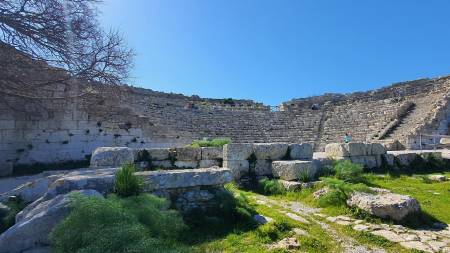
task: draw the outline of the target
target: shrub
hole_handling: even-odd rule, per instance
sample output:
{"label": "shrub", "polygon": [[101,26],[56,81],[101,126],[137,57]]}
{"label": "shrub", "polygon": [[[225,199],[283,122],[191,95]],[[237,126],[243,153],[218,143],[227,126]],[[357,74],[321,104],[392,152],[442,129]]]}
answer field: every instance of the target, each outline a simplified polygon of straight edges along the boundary
{"label": "shrub", "polygon": [[207,140],[196,140],[192,142],[189,146],[192,147],[222,147],[226,144],[230,144],[231,143],[231,139],[227,138],[215,138],[217,139]]}
{"label": "shrub", "polygon": [[360,183],[356,184],[349,183],[345,181],[333,178],[323,178],[325,185],[329,187],[331,191],[323,196],[319,200],[319,205],[323,207],[328,206],[336,206],[345,205],[347,200],[353,191],[370,192],[370,189],[365,185]]}
{"label": "shrub", "polygon": [[333,176],[335,175],[335,171],[333,166],[327,165],[324,166],[320,169],[319,169],[317,173],[317,177],[322,177]]}
{"label": "shrub", "polygon": [[177,237],[184,226],[181,218],[170,211],[164,211],[162,200],[148,195],[142,195],[125,199],[114,197],[104,199],[96,197],[87,197],[73,194],[72,211],[66,219],[55,227],[50,236],[55,252],[133,252],[182,252],[184,248],[175,243],[171,236]]}
{"label": "shrub", "polygon": [[136,170],[135,165],[131,164],[124,164],[122,168],[117,171],[115,177],[115,191],[119,196],[126,197],[134,195],[138,195],[141,191],[142,187],[142,179],[133,174]]}
{"label": "shrub", "polygon": [[302,170],[298,173],[298,177],[299,181],[304,182],[309,182],[313,180],[314,178],[308,169],[304,170]]}
{"label": "shrub", "polygon": [[286,236],[286,232],[290,231],[292,228],[289,224],[283,221],[275,221],[277,222],[272,222],[259,227],[256,231],[257,236],[265,243],[268,243],[281,239]]}
{"label": "shrub", "polygon": [[283,185],[276,180],[263,179],[258,182],[258,192],[265,195],[277,195],[284,194],[286,191]]}
{"label": "shrub", "polygon": [[15,224],[15,217],[25,206],[25,204],[22,199],[18,198],[17,199],[9,200],[5,203],[5,206],[9,208],[9,210],[0,211],[0,234]]}
{"label": "shrub", "polygon": [[335,174],[336,178],[349,182],[355,183],[362,182],[364,179],[362,173],[363,175],[363,166],[359,164],[352,163],[351,161],[347,160],[339,160],[341,161],[337,161],[334,167],[336,173]]}

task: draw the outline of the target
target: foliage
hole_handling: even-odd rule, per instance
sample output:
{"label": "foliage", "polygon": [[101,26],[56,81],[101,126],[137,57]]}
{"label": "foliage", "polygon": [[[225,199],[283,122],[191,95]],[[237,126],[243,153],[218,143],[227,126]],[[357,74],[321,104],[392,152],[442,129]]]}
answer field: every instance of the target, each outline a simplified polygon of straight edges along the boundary
{"label": "foliage", "polygon": [[276,180],[264,179],[263,179],[258,182],[258,186],[257,191],[262,194],[267,195],[280,195],[285,193],[286,191],[284,187],[281,183]]}
{"label": "foliage", "polygon": [[298,173],[298,177],[299,181],[304,182],[304,183],[312,181],[314,178],[311,172],[307,169],[306,170],[302,170]]}
{"label": "foliage", "polygon": [[317,176],[318,177],[325,177],[334,176],[335,174],[334,166],[326,165],[324,166],[319,170],[318,169]]}
{"label": "foliage", "polygon": [[360,183],[356,184],[349,183],[345,181],[333,178],[323,178],[325,185],[331,189],[330,192],[319,198],[319,206],[325,207],[326,206],[336,206],[345,205],[346,201],[353,192],[357,191],[366,192],[370,192],[370,189],[365,185]]}
{"label": "foliage", "polygon": [[25,206],[25,204],[23,200],[19,198],[15,198],[17,199],[8,200],[5,204],[9,209],[8,211],[0,212],[0,234],[5,231],[10,227],[14,225],[15,223],[15,217]]}
{"label": "foliage", "polygon": [[283,221],[276,221],[263,225],[265,226],[260,226],[256,231],[257,235],[263,242],[267,243],[275,241],[281,239],[285,236],[286,232],[290,231],[292,228],[289,224]]}
{"label": "foliage", "polygon": [[115,191],[119,196],[126,197],[134,195],[138,195],[141,192],[143,183],[141,178],[133,174],[136,170],[135,164],[124,164],[122,168],[117,171],[115,177]]}
{"label": "foliage", "polygon": [[61,223],[57,225],[50,235],[55,252],[160,252],[180,252],[184,251],[183,247],[175,243],[173,239],[178,237],[185,227],[180,216],[171,211],[165,210],[166,205],[163,200],[149,195],[142,195],[125,199],[112,196],[106,199],[95,197],[87,197],[79,195],[73,195],[72,207],[73,209],[69,216]]}
{"label": "foliage", "polygon": [[362,173],[363,175],[363,166],[359,164],[352,163],[351,161],[347,160],[341,160],[336,162],[334,166],[336,179],[337,178],[343,180],[347,182],[356,183],[362,182],[364,179]]}
{"label": "foliage", "polygon": [[217,139],[207,140],[196,140],[192,142],[189,146],[192,147],[222,147],[226,144],[230,144],[231,143],[231,139],[227,138],[215,138]]}

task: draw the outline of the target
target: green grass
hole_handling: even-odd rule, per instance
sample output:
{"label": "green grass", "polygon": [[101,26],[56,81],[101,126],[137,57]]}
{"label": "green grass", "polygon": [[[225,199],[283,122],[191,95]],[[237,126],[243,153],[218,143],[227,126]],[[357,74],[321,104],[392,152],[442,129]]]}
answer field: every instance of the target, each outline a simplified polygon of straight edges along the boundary
{"label": "green grass", "polygon": [[10,227],[14,225],[15,223],[15,216],[26,206],[24,202],[24,201],[19,198],[13,200],[9,200],[5,203],[3,204],[9,207],[9,211],[2,213],[0,213],[0,234],[5,231]]}
{"label": "green grass", "polygon": [[215,138],[217,139],[207,140],[197,140],[193,141],[190,145],[187,146],[191,147],[222,147],[226,144],[230,144],[231,143],[231,139],[227,138]]}
{"label": "green grass", "polygon": [[[407,176],[403,175],[398,177],[394,177],[375,175],[369,175],[367,178],[370,184],[374,185],[374,186],[388,189],[396,193],[409,195],[417,199],[419,202],[423,211],[437,219],[448,224],[450,223],[450,213],[448,209],[450,206],[450,181],[440,182],[434,182],[430,183],[426,180],[424,181],[420,175]],[[449,178],[450,176],[450,172],[442,173]]]}

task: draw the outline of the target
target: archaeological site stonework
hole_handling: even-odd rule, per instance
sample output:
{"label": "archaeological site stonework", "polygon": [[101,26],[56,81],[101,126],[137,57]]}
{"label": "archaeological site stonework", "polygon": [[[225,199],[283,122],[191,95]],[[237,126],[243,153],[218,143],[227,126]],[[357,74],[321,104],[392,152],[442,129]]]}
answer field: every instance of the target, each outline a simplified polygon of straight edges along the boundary
{"label": "archaeological site stonework", "polygon": [[[372,91],[347,94],[331,94],[288,101],[275,108],[248,100],[211,99],[158,92],[146,89],[125,86],[116,87],[70,79],[66,84],[54,83],[36,87],[32,92],[25,95],[1,90],[0,95],[0,175],[7,175],[24,165],[62,163],[77,161],[89,161],[91,153],[98,147],[162,148],[183,146],[197,139],[223,137],[231,138],[233,143],[311,143],[316,151],[323,151],[328,143],[341,142],[345,133],[350,132],[354,141],[392,143],[397,140],[396,148],[418,149],[436,141],[420,134],[448,134],[450,115],[449,98],[450,76],[405,82]],[[25,69],[18,72],[22,75],[37,76],[43,73],[30,73]]]}

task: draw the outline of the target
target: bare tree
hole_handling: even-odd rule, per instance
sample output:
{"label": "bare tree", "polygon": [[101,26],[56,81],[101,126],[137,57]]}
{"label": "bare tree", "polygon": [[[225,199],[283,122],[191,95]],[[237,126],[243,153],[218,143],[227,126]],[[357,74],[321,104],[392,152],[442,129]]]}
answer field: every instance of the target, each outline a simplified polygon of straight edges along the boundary
{"label": "bare tree", "polygon": [[0,0],[0,91],[12,93],[18,95],[25,95],[28,87],[33,89],[57,82],[61,83],[75,77],[88,81],[98,81],[106,84],[121,85],[128,76],[132,64],[133,52],[127,48],[121,35],[116,31],[112,30],[106,31],[102,30],[96,18],[98,14],[96,6],[99,2],[98,0]]}

